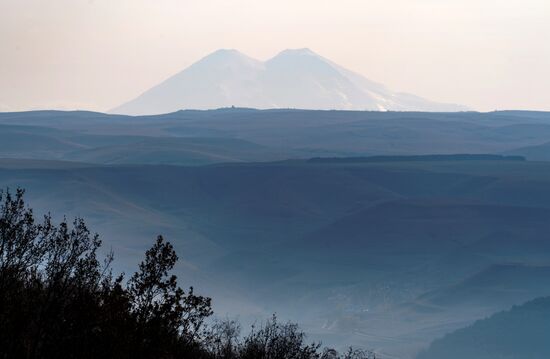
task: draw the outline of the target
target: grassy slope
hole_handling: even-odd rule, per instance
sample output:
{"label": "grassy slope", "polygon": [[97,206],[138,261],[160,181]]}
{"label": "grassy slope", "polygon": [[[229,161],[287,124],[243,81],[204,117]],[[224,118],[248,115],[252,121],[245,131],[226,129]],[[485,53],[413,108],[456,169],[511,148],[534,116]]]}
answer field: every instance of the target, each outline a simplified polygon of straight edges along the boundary
{"label": "grassy slope", "polygon": [[[134,117],[110,115],[86,112],[66,112],[44,111],[24,113],[0,113],[0,125],[37,126],[49,128],[50,132],[48,139],[35,139],[34,145],[39,146],[41,141],[55,140],[84,147],[82,152],[68,148],[60,154],[70,154],[70,159],[83,161],[90,156],[93,161],[127,157],[127,153],[136,150],[141,151],[141,155],[129,159],[133,163],[174,163],[184,164],[227,161],[233,158],[256,161],[298,157],[389,154],[468,153],[498,153],[522,147],[539,145],[547,142],[550,137],[550,115],[546,113],[528,112],[460,113],[449,114],[392,112],[388,113],[332,111],[270,110],[264,111],[233,109],[211,111],[182,111],[167,115]],[[265,148],[261,151],[232,153],[232,145],[228,142],[224,148],[208,146],[204,149],[208,156],[201,162],[196,160],[197,150],[176,147],[167,152],[158,150],[159,139],[168,137],[241,139]],[[143,145],[144,137],[150,137],[157,145],[149,144],[150,149]],[[41,153],[42,159],[58,159],[57,152],[48,157],[46,153]],[[24,135],[19,142],[26,141]],[[24,154],[20,153],[17,157],[22,158]]]}
{"label": "grassy slope", "polygon": [[[157,166],[122,166],[92,167],[70,163],[64,168],[58,161],[48,168],[46,162],[30,161],[14,166],[13,161],[0,161],[0,185],[27,187],[31,204],[39,210],[52,210],[57,214],[83,215],[117,252],[123,269],[130,267],[155,234],[162,233],[175,242],[184,262],[179,269],[185,278],[216,297],[235,298],[236,303],[252,303],[246,307],[233,308],[236,312],[277,310],[304,321],[320,336],[330,334],[329,341],[343,334],[360,344],[392,349],[392,340],[401,340],[398,346],[409,351],[432,338],[482,315],[504,308],[509,302],[466,307],[449,302],[426,315],[422,293],[442,290],[492,266],[512,262],[534,265],[548,261],[548,244],[538,237],[550,229],[547,220],[550,209],[550,163],[486,161],[347,164],[320,164],[295,161],[274,163],[230,164],[199,167]],[[476,301],[474,289],[462,288],[464,301]],[[364,337],[363,333],[374,328],[380,336],[394,339]],[[387,314],[399,312],[400,320],[388,321]],[[334,295],[347,297],[334,306]],[[543,294],[537,286],[531,293]]]}

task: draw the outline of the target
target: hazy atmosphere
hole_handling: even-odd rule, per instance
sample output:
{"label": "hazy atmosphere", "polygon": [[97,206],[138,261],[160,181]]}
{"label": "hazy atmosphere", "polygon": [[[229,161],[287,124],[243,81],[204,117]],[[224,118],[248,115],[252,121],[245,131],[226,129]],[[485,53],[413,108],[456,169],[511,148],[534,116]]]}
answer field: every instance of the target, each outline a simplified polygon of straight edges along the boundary
{"label": "hazy atmosphere", "polygon": [[550,0],[199,0],[0,0],[0,358],[49,359],[71,358],[212,359],[550,359]]}
{"label": "hazy atmosphere", "polygon": [[408,92],[440,102],[461,104],[475,110],[514,109],[550,110],[550,40],[550,3],[546,0],[403,0],[279,1],[143,0],[1,0],[0,5],[0,110],[59,109],[83,109],[106,111],[136,96],[219,48],[234,48],[263,62],[286,48],[308,48],[329,59],[372,80],[383,83],[393,90]]}

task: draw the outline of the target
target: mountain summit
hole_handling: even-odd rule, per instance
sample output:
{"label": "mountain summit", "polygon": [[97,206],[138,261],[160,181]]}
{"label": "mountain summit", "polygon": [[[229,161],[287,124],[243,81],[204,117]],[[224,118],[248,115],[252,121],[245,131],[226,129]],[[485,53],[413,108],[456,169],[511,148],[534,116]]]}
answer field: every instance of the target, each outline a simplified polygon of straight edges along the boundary
{"label": "mountain summit", "polygon": [[466,108],[456,105],[436,103],[410,94],[393,92],[382,85],[371,81],[330,61],[308,49],[287,49],[267,61],[262,62],[249,57],[234,49],[220,49],[205,57],[134,99],[112,110],[113,113],[136,115],[173,112],[182,109],[210,109],[233,106],[265,109],[270,108],[325,109],[347,110],[412,111],[460,111]]}

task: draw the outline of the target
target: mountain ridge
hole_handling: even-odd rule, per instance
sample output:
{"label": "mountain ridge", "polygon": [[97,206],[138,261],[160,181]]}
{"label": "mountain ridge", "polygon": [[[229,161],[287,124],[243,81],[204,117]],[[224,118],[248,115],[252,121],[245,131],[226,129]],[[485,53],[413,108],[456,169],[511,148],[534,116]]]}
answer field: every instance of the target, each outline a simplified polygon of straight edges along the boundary
{"label": "mountain ridge", "polygon": [[540,297],[519,306],[514,306],[509,310],[497,313],[487,318],[479,320],[467,327],[455,331],[435,341],[424,351],[418,354],[417,359],[459,359],[464,358],[495,359],[506,358],[510,359],[539,358],[546,358],[550,353],[550,348],[547,344],[547,333],[550,328],[548,319],[550,318],[550,297]]}
{"label": "mountain ridge", "polygon": [[188,67],[165,80],[133,99],[111,110],[111,113],[138,115],[156,114],[174,112],[183,109],[211,109],[234,106],[263,109],[282,108],[335,110],[416,111],[460,111],[468,109],[458,105],[436,103],[411,94],[391,91],[383,85],[370,80],[331,61],[306,48],[283,50],[273,57],[263,62],[246,55],[235,49],[220,49],[202,58]]}

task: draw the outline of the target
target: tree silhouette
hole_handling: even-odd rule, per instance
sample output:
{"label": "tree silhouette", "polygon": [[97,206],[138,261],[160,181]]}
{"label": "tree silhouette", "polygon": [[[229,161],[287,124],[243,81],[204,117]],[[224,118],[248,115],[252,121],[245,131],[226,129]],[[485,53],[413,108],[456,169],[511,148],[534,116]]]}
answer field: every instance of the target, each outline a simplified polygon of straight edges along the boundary
{"label": "tree silhouette", "polygon": [[[126,282],[123,275],[114,276],[111,267],[114,256],[110,253],[100,261],[98,254],[101,244],[99,237],[88,229],[83,219],[77,218],[70,224],[65,218],[58,224],[53,223],[50,215],[46,215],[41,223],[36,222],[32,210],[25,205],[23,190],[19,189],[12,195],[9,190],[0,192],[0,358],[41,358],[135,358],[252,359],[317,359],[321,357],[320,344],[307,344],[305,335],[296,324],[278,322],[275,316],[258,328],[253,327],[248,335],[241,337],[239,324],[234,321],[218,321],[208,329],[204,323],[213,314],[210,298],[196,295],[192,286],[186,292],[178,285],[176,276],[171,273],[178,259],[172,245],[159,235],[136,271]],[[341,359],[371,359],[362,352],[349,350]]]}
{"label": "tree silhouette", "polygon": [[195,295],[191,287],[187,293],[178,286],[176,276],[168,274],[178,260],[173,247],[160,236],[135,273],[125,285],[123,275],[114,278],[111,270],[112,254],[100,261],[97,255],[101,242],[96,234],[91,233],[82,219],[77,218],[70,225],[65,219],[56,226],[48,214],[40,225],[35,222],[32,210],[25,206],[23,190],[18,189],[13,196],[9,191],[0,191],[0,357],[8,358],[119,357],[177,357],[201,350],[198,344],[205,319],[212,314],[210,298]]}
{"label": "tree silhouette", "polygon": [[[213,314],[211,307],[211,299],[195,295],[192,286],[186,294],[183,289],[177,286],[177,277],[169,274],[178,259],[173,247],[169,242],[165,242],[162,236],[158,237],[153,247],[146,252],[145,260],[139,264],[139,271],[134,274],[128,282],[128,293],[132,307],[132,311],[140,329],[139,334],[140,342],[143,346],[142,352],[159,355],[157,347],[160,341],[164,341],[166,345],[171,345],[170,341],[177,339],[178,344],[188,350],[195,345],[200,336],[200,331],[206,318]],[[154,346],[149,347],[148,343],[153,338]]]}

